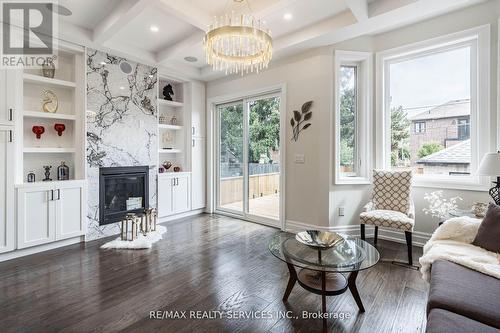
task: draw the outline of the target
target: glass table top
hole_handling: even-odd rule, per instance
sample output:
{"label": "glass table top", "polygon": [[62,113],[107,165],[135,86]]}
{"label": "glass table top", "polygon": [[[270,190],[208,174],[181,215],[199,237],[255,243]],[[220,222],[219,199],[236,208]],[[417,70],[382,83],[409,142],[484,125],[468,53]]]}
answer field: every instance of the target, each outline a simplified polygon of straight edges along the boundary
{"label": "glass table top", "polygon": [[360,239],[341,234],[345,238],[344,242],[335,247],[327,249],[319,249],[310,247],[297,241],[294,234],[282,232],[274,236],[269,245],[269,249],[272,254],[281,260],[294,266],[311,270],[330,272],[350,272],[363,270],[373,266],[380,260],[380,255],[377,249],[367,242]]}

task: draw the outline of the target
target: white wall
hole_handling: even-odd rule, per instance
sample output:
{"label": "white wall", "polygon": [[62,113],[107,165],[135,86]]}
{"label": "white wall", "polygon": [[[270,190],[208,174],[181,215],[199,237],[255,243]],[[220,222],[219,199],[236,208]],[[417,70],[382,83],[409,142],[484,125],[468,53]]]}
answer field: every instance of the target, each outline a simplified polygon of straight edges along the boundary
{"label": "white wall", "polygon": [[[207,83],[207,98],[242,92],[282,83],[287,83],[287,119],[291,116],[292,110],[299,108],[302,103],[310,99],[315,102],[313,110],[313,124],[310,129],[305,131],[297,143],[288,140],[285,145],[287,154],[286,169],[287,173],[286,192],[286,221],[294,221],[324,227],[352,226],[352,230],[359,224],[358,215],[370,196],[370,186],[362,185],[332,185],[333,145],[331,141],[333,137],[332,121],[333,99],[333,50],[371,51],[376,52],[416,42],[486,24],[491,24],[491,74],[491,109],[494,115],[491,124],[491,134],[500,131],[496,119],[497,99],[497,79],[498,19],[500,15],[500,5],[498,1],[489,2],[396,30],[373,36],[358,38],[327,47],[314,50],[276,63],[268,70],[260,74],[237,78],[231,77]],[[423,198],[424,193],[435,189],[418,187],[413,190],[417,213],[415,232],[417,242],[422,242],[435,230],[438,221],[423,214],[422,209],[427,205]],[[489,201],[487,192],[455,190],[445,190],[445,196],[460,196],[465,200],[461,203],[464,209],[476,201]],[[303,165],[293,163],[294,153],[305,153],[307,163]],[[345,207],[345,216],[339,218],[337,209],[341,206]],[[287,125],[287,135],[291,137],[291,127]]]}
{"label": "white wall", "polygon": [[[328,182],[330,150],[329,128],[330,116],[333,62],[329,52],[316,51],[295,57],[257,75],[250,75],[236,78],[230,77],[207,83],[207,100],[214,97],[246,92],[285,83],[286,87],[286,125],[286,140],[281,145],[286,151],[286,219],[296,221],[309,223],[313,225],[328,226]],[[314,102],[312,109],[312,126],[301,133],[298,142],[291,142],[292,132],[288,122],[293,110],[299,109],[303,103],[310,100]],[[305,164],[293,164],[295,153],[305,154]]]}

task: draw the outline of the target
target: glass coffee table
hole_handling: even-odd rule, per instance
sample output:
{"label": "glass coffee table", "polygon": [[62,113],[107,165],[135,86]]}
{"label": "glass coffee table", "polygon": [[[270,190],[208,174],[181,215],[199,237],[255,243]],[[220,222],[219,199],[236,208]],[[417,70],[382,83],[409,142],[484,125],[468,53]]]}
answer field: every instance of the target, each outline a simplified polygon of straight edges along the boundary
{"label": "glass coffee table", "polygon": [[326,314],[326,296],[342,295],[349,288],[355,300],[360,312],[365,312],[364,307],[356,286],[356,279],[359,271],[371,268],[379,261],[380,255],[377,249],[365,241],[342,234],[345,239],[343,243],[331,248],[325,249],[313,248],[297,241],[294,234],[282,232],[274,236],[269,245],[269,249],[272,254],[287,264],[290,275],[288,284],[282,300],[286,302],[296,282],[308,291],[322,296],[322,311]]}

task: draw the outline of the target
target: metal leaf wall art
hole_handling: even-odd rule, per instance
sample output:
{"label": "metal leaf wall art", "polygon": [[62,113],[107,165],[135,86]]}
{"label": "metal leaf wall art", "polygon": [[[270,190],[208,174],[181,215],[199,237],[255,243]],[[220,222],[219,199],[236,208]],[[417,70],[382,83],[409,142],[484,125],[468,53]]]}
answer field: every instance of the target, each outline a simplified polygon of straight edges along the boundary
{"label": "metal leaf wall art", "polygon": [[309,121],[312,117],[312,111],[310,110],[313,103],[313,101],[309,101],[304,103],[301,108],[301,112],[294,110],[293,112],[293,116],[290,121],[293,131],[293,136],[291,140],[298,141],[299,135],[302,131],[310,127],[311,125]]}

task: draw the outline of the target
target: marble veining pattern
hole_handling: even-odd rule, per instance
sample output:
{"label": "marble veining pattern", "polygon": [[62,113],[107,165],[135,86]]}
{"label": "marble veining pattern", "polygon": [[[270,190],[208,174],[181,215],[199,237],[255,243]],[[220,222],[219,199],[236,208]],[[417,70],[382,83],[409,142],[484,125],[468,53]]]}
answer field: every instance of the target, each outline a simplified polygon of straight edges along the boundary
{"label": "marble veining pattern", "polygon": [[[98,209],[99,201],[99,167],[135,166],[146,165],[150,166],[149,181],[149,197],[150,206],[156,206],[157,153],[158,149],[157,138],[157,68],[134,62],[96,50],[87,49],[87,110],[91,111],[87,115],[87,145],[86,152],[88,188],[88,204],[87,217],[88,223],[87,240],[108,236],[119,233],[119,227],[117,223],[99,227],[99,213]],[[120,65],[125,62],[130,63],[132,71],[128,74],[123,72]]]}

